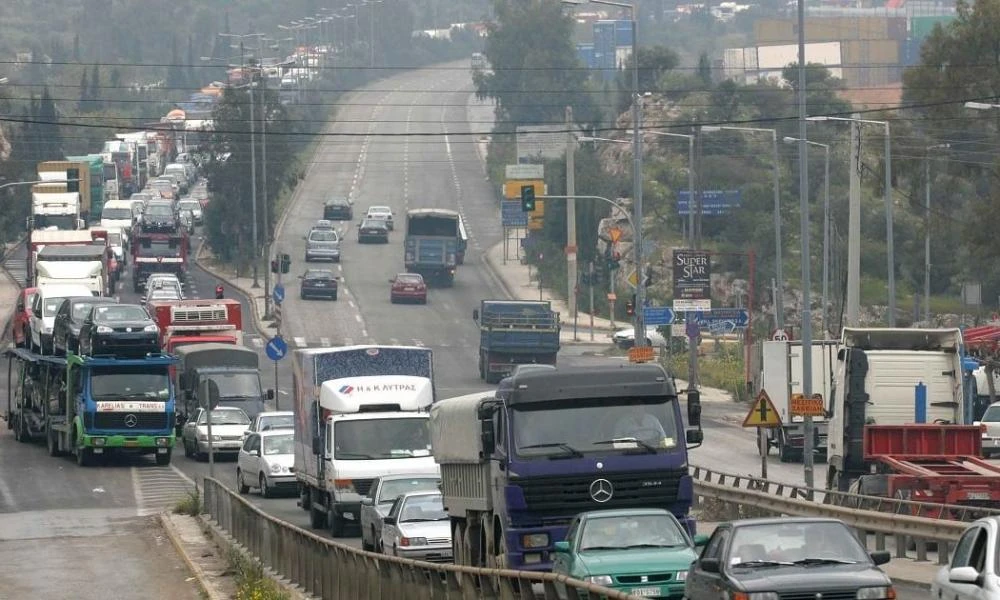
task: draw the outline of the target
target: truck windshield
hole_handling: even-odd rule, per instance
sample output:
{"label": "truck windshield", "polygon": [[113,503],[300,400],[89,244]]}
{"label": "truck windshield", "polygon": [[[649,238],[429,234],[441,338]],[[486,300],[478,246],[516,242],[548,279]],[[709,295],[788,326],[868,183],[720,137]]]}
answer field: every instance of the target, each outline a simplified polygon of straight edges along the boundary
{"label": "truck windshield", "polygon": [[246,398],[257,399],[261,397],[261,389],[259,377],[256,373],[235,373],[231,374],[212,374],[211,379],[217,384],[219,392],[220,399]]}
{"label": "truck windshield", "polygon": [[147,400],[167,401],[169,397],[169,375],[166,367],[137,367],[92,368],[90,378],[90,390],[92,397],[96,400],[112,398],[133,398]]}
{"label": "truck windshield", "polygon": [[408,223],[407,234],[415,236],[424,236],[447,237],[457,238],[459,236],[458,215],[449,217],[443,216],[411,216]]}
{"label": "truck windshield", "polygon": [[392,459],[431,456],[431,447],[428,418],[423,417],[342,421],[335,424],[334,435],[334,458],[340,460]]}
{"label": "truck windshield", "polygon": [[178,255],[179,240],[173,239],[158,239],[156,240],[146,239],[141,241],[138,251],[139,256],[148,257],[156,257],[160,256],[171,257]]}
{"label": "truck windshield", "polygon": [[34,228],[40,229],[54,228],[60,230],[76,230],[78,219],[76,215],[34,215]]}
{"label": "truck windshield", "polygon": [[678,425],[676,417],[676,398],[631,398],[625,397],[547,402],[513,407],[511,422],[512,440],[518,456],[531,457],[601,452],[632,451],[638,448],[647,451],[674,449],[678,443]]}
{"label": "truck windshield", "polygon": [[126,208],[116,208],[106,207],[102,212],[101,217],[102,219],[113,220],[132,220],[132,213],[130,209]]}

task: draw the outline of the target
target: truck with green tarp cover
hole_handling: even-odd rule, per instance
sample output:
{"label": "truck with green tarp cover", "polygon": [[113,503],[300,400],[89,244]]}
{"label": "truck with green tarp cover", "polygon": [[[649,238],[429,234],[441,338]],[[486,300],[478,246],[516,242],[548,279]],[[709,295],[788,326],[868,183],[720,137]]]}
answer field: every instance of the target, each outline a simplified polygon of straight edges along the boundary
{"label": "truck with green tarp cover", "polygon": [[274,390],[263,391],[260,375],[259,357],[256,351],[242,346],[220,343],[204,343],[179,346],[175,351],[180,361],[176,372],[177,378],[176,385],[182,397],[183,403],[181,422],[192,415],[197,407],[204,406],[204,402],[198,403],[205,379],[217,385],[219,393],[218,405],[240,408],[252,419],[265,410],[265,401],[274,398]]}
{"label": "truck with green tarp cover", "polygon": [[526,301],[482,300],[480,309],[473,310],[473,317],[480,329],[479,369],[481,378],[488,383],[495,383],[510,373],[517,364],[540,364],[555,365],[557,354],[560,348],[560,324],[559,313],[552,311],[549,301]]}
{"label": "truck with green tarp cover", "polygon": [[99,223],[105,201],[103,157],[99,154],[87,154],[89,155],[71,156],[67,156],[66,160],[72,162],[82,163],[89,168],[90,196],[90,206],[88,218],[88,224],[93,223]]}
{"label": "truck with green tarp cover", "polygon": [[71,353],[65,357],[40,355],[25,349],[12,348],[5,352],[8,359],[8,390],[5,420],[17,440],[25,443],[45,438],[49,454],[54,457],[65,453],[73,455],[80,466],[89,466],[98,458],[114,454],[154,455],[157,465],[169,465],[175,441],[175,395],[168,369],[178,361],[174,356],[150,353],[144,357],[123,359],[110,356],[79,356]]}

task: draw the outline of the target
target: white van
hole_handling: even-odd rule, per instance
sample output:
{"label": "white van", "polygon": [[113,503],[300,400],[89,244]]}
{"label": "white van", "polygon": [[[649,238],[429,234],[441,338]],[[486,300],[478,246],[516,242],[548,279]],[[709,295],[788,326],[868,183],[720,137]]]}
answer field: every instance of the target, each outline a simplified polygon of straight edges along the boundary
{"label": "white van", "polygon": [[53,354],[52,337],[55,316],[63,300],[72,297],[91,297],[95,295],[87,286],[78,284],[47,284],[39,287],[32,304],[29,322],[31,345],[32,349],[43,354]]}
{"label": "white van", "polygon": [[129,200],[110,200],[104,206],[101,215],[100,227],[108,229],[130,230],[134,222],[133,203]]}

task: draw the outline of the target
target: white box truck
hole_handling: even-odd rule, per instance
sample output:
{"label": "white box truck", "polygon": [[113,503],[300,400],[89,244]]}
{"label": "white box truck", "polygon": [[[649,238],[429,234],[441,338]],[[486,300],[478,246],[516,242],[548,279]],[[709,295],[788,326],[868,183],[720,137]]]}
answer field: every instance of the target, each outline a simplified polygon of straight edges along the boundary
{"label": "white box truck", "polygon": [[360,499],[369,492],[374,479],[382,475],[412,473],[439,475],[439,469],[431,454],[428,411],[435,398],[431,350],[427,348],[392,346],[350,346],[346,347],[297,350],[293,355],[295,470],[300,492],[300,506],[309,513],[312,528],[328,527],[334,537],[343,537],[348,526],[360,526]]}

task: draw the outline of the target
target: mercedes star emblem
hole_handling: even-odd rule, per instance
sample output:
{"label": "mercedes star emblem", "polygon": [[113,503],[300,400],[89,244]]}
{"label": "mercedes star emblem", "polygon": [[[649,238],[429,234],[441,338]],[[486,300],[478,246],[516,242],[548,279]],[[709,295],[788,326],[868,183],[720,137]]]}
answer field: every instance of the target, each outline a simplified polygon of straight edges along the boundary
{"label": "mercedes star emblem", "polygon": [[605,479],[597,479],[592,482],[589,489],[590,495],[593,500],[598,503],[607,503],[613,496],[614,488],[611,482]]}
{"label": "mercedes star emblem", "polygon": [[137,419],[136,415],[132,414],[127,414],[124,419],[124,424],[130,428],[134,428],[137,424],[138,419]]}

